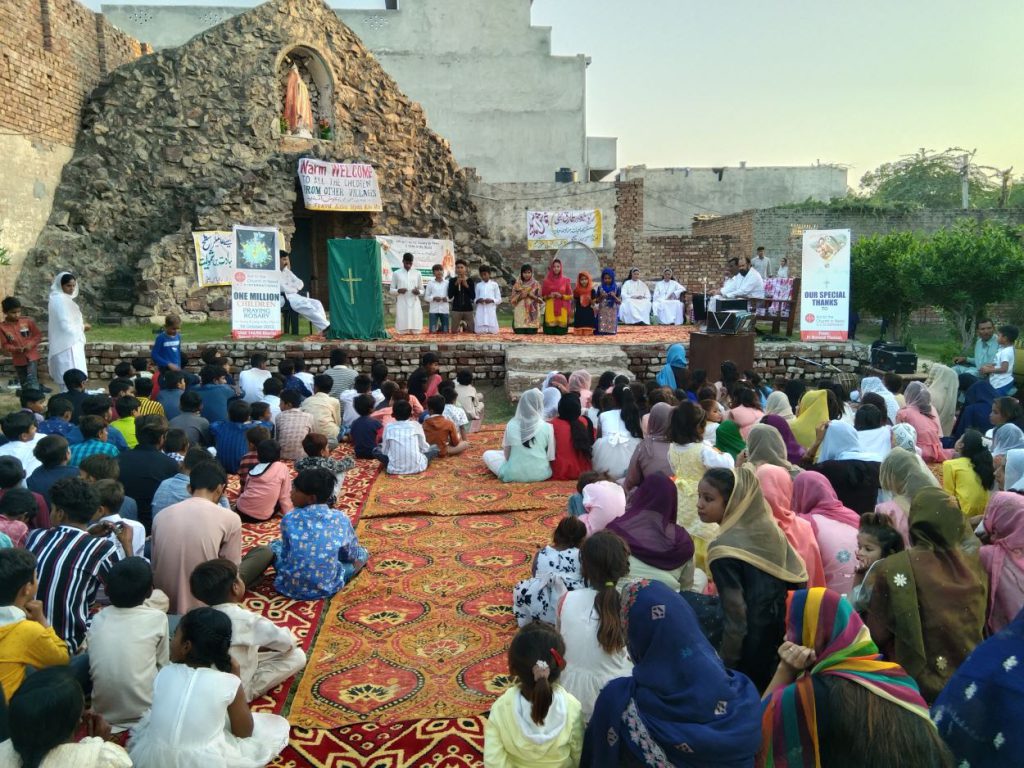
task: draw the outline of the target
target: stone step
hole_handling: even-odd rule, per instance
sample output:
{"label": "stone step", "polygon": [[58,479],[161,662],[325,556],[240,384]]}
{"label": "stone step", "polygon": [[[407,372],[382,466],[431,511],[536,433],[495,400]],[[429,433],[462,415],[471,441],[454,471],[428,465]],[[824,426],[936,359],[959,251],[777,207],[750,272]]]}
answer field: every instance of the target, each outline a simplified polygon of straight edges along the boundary
{"label": "stone step", "polygon": [[509,344],[506,348],[506,371],[505,382],[506,392],[510,399],[517,400],[523,391],[540,385],[547,374],[553,370],[568,372],[585,369],[591,373],[595,384],[602,373],[609,370],[634,378],[629,369],[629,357],[621,347],[609,344],[596,345],[576,344],[568,343],[562,344]]}

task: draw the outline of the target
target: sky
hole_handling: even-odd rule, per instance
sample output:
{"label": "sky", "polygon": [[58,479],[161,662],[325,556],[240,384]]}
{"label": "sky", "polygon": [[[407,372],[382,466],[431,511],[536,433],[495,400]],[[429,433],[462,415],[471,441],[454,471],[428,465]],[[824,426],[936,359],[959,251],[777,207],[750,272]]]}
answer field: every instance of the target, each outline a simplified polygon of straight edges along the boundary
{"label": "sky", "polygon": [[[1024,25],[1024,3],[1019,0],[845,0],[533,0],[533,25],[552,27],[552,53],[591,56],[587,85],[588,135],[618,137],[619,166],[673,167],[735,165],[744,160],[750,166],[834,163],[848,166],[853,187],[867,170],[923,148],[940,151],[955,145],[977,151],[974,162],[1003,169],[1013,165],[1016,179],[1024,175],[1024,93],[1021,86],[1019,41]],[[150,0],[154,4],[253,5],[245,0]],[[383,0],[333,0],[334,7],[383,7]],[[98,0],[87,0],[86,4],[98,10]]]}

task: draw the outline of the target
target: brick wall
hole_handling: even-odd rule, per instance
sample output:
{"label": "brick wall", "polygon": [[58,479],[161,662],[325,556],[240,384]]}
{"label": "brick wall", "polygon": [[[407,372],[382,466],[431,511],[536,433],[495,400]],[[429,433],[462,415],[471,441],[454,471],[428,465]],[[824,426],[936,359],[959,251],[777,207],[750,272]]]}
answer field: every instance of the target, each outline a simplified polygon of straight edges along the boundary
{"label": "brick wall", "polygon": [[0,129],[48,139],[69,146],[74,144],[80,122],[81,107],[86,97],[107,72],[150,51],[147,47],[113,27],[99,14],[93,13],[75,0],[0,0],[0,87],[5,95],[0,101]]}

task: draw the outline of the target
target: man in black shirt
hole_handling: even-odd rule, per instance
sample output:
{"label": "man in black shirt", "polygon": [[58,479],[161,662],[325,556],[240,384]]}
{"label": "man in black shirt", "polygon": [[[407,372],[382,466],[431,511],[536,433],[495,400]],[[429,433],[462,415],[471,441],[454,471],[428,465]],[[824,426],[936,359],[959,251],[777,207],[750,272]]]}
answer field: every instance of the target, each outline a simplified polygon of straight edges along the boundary
{"label": "man in black shirt", "polygon": [[475,309],[475,280],[469,276],[468,265],[465,260],[459,259],[456,263],[456,276],[449,279],[448,290],[448,297],[452,300],[450,313],[451,333],[475,333],[474,315]]}

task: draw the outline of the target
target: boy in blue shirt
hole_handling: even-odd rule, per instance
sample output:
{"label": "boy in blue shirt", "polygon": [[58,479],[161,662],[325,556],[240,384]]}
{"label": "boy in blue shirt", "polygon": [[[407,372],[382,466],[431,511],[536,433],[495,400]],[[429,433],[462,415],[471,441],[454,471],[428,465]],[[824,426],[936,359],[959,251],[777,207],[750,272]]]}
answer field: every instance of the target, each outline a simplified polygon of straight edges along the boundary
{"label": "boy in blue shirt", "polygon": [[199,395],[202,400],[202,416],[212,424],[221,421],[227,421],[228,417],[227,405],[229,401],[236,397],[234,390],[226,384],[227,371],[222,367],[207,365],[200,370],[201,385],[191,388],[191,391]]}
{"label": "boy in blue shirt", "polygon": [[383,427],[381,421],[369,417],[374,407],[374,397],[370,394],[360,394],[353,402],[353,406],[359,415],[351,425],[350,434],[356,458],[371,459],[375,458],[374,451],[378,445],[378,437]]}
{"label": "boy in blue shirt", "polygon": [[227,412],[230,421],[220,421],[212,423],[211,430],[215,438],[216,458],[229,474],[237,474],[239,469],[239,463],[248,450],[248,443],[245,432],[253,425],[249,424],[251,411],[250,405],[243,400],[232,400],[228,405]]}
{"label": "boy in blue shirt", "polygon": [[153,361],[161,372],[168,370],[176,371],[181,370],[181,339],[180,334],[181,318],[172,314],[166,316],[164,329],[157,337],[151,351]]}

